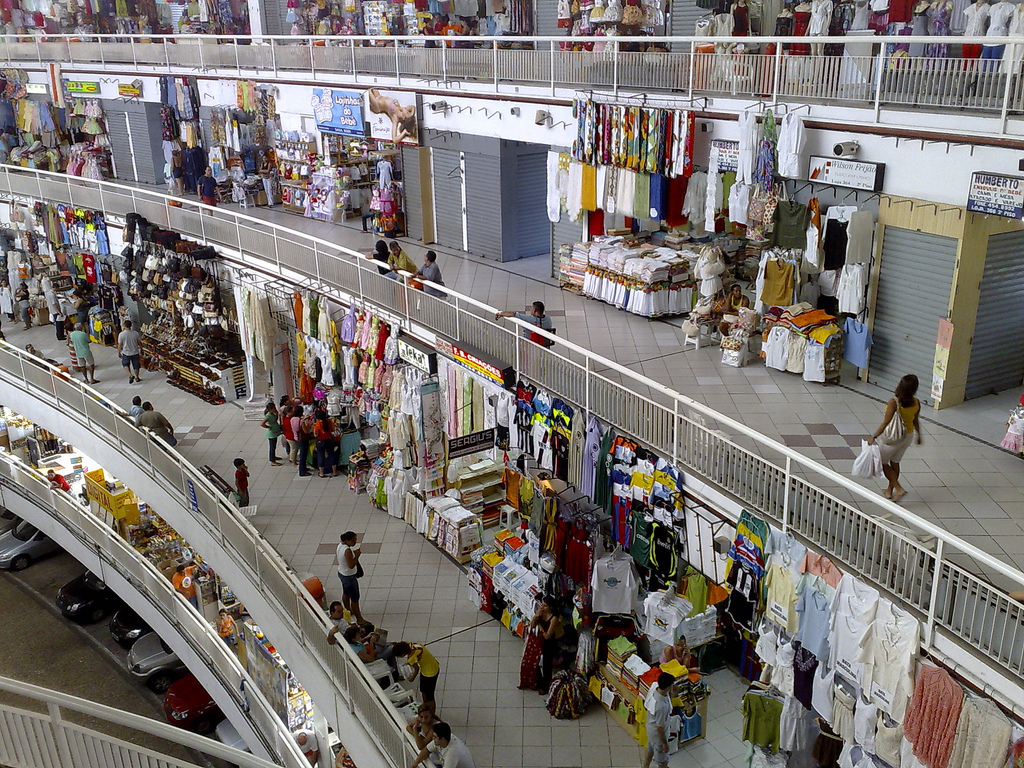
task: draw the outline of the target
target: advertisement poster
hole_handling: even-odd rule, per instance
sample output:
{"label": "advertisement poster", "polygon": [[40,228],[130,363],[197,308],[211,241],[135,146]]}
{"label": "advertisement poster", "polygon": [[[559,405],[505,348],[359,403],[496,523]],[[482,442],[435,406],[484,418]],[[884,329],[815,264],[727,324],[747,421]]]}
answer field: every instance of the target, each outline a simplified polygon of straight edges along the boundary
{"label": "advertisement poster", "polygon": [[734,172],[738,170],[739,152],[739,141],[719,140],[716,139],[711,141],[711,152],[713,156],[717,156],[717,167],[719,172]]}
{"label": "advertisement poster", "polygon": [[287,672],[271,654],[264,643],[257,635],[259,628],[247,623],[240,622],[236,625],[241,629],[245,652],[245,663],[247,671],[275,711],[284,720],[287,715]]}
{"label": "advertisement poster", "polygon": [[366,93],[366,111],[370,138],[400,144],[419,145],[418,111],[417,104],[418,97],[415,93],[395,91],[387,91],[371,88]]}
{"label": "advertisement poster", "polygon": [[945,377],[947,372],[954,325],[947,318],[939,318],[938,330],[932,380],[931,393],[932,398],[937,402],[941,401]]}
{"label": "advertisement poster", "polygon": [[362,92],[315,87],[311,102],[318,130],[323,133],[355,137],[365,137]]}
{"label": "advertisement poster", "polygon": [[808,180],[816,183],[874,192],[881,191],[884,178],[885,164],[820,156],[811,156],[809,164]]}
{"label": "advertisement poster", "polygon": [[972,176],[966,209],[971,212],[999,216],[1014,219],[1021,219],[1024,215],[1024,179],[985,172],[974,172]]}

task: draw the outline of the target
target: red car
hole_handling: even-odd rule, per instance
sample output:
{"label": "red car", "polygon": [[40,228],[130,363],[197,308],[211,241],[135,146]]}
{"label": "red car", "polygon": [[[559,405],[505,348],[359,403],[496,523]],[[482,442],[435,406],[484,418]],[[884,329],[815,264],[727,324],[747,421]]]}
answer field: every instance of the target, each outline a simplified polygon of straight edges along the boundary
{"label": "red car", "polygon": [[166,691],[163,702],[164,712],[169,723],[205,735],[212,733],[220,721],[224,719],[224,715],[212,698],[205,690],[194,675],[190,674],[174,682]]}

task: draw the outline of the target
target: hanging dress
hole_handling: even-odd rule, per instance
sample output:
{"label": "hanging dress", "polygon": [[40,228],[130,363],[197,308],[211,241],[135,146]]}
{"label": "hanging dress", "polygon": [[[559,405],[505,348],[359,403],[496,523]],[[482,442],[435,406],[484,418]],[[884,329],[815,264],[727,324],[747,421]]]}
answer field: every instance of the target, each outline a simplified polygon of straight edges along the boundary
{"label": "hanging dress", "polygon": [[[811,17],[811,11],[794,11],[792,36],[806,36]],[[791,55],[810,55],[810,45],[807,43],[796,43],[791,45],[790,51]]]}
{"label": "hanging dress", "polygon": [[538,685],[540,659],[543,651],[544,639],[540,632],[528,631],[521,663],[519,689],[524,690],[536,690]]}

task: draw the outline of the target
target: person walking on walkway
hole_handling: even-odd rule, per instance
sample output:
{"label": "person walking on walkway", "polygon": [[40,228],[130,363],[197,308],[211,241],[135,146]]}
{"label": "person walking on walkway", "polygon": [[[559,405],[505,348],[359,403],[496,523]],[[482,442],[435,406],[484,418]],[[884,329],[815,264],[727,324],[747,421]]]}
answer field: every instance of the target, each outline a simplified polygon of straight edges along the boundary
{"label": "person walking on walkway", "polygon": [[141,337],[139,332],[135,331],[130,319],[123,322],[123,329],[118,335],[116,343],[117,352],[120,357],[122,366],[128,374],[129,383],[141,382],[140,373],[140,345]]}
{"label": "person walking on walkway", "polygon": [[[416,271],[416,275],[430,281],[435,284],[443,286],[444,284],[440,270],[436,262],[437,256],[433,250],[428,250],[425,255],[423,266]],[[426,294],[436,297],[445,297],[446,293],[435,288],[429,285],[425,285],[423,289]]]}
{"label": "person walking on walkway", "polygon": [[155,411],[151,402],[145,401],[142,405],[143,411],[138,421],[138,426],[149,429],[171,446],[175,446],[178,442],[173,433],[173,427],[162,413]]}
{"label": "person walking on walkway", "polygon": [[217,182],[213,176],[211,167],[207,166],[203,175],[200,179],[197,188],[197,192],[203,203],[210,206],[217,206],[216,192]]}
{"label": "person walking on walkway", "polygon": [[646,725],[648,744],[642,768],[648,768],[653,761],[659,768],[667,768],[669,756],[667,739],[668,729],[668,721],[672,713],[671,689],[675,682],[675,676],[664,672],[659,675],[656,686],[649,691],[644,702],[647,713]]}
{"label": "person walking on walkway", "polygon": [[21,282],[14,294],[14,298],[17,303],[21,318],[24,323],[24,327],[27,331],[32,325],[28,286],[25,282]]}
{"label": "person walking on walkway", "polygon": [[74,330],[70,335],[70,340],[73,346],[78,367],[83,373],[86,383],[99,383],[95,376],[96,363],[91,348],[91,339],[83,324],[77,323]]}
{"label": "person walking on walkway", "polygon": [[867,442],[872,445],[878,439],[883,471],[889,485],[883,492],[884,497],[897,501],[903,498],[907,492],[899,482],[900,474],[900,463],[907,449],[916,436],[916,442],[920,445],[922,441],[919,421],[920,403],[915,396],[919,385],[918,376],[909,373],[901,379],[894,391],[894,397],[887,402],[883,422]]}
{"label": "person walking on walkway", "polygon": [[264,417],[261,425],[265,430],[265,435],[269,444],[269,451],[268,455],[270,464],[274,466],[281,466],[281,462],[276,455],[277,450],[278,438],[282,435],[283,431],[280,422],[280,416],[277,408],[272,401],[268,401],[264,413]]}
{"label": "person walking on walkway", "polygon": [[361,549],[357,542],[358,538],[354,531],[347,531],[341,535],[337,552],[338,574],[343,593],[342,603],[357,623],[362,624],[366,623],[361,613],[359,604],[360,592],[358,580],[362,572],[360,563]]}
{"label": "person walking on walkway", "polygon": [[12,322],[15,318],[15,314],[14,310],[15,304],[13,292],[11,287],[7,279],[0,279],[0,313],[5,314]]}
{"label": "person walking on walkway", "polygon": [[406,662],[413,670],[413,674],[408,678],[408,682],[414,682],[418,676],[420,680],[419,686],[423,704],[431,703],[436,707],[435,694],[437,682],[440,672],[440,667],[438,662],[431,652],[422,645],[403,641],[394,644],[394,657],[406,657]]}
{"label": "person walking on walkway", "polygon": [[239,508],[249,506],[250,502],[249,489],[249,481],[250,473],[243,458],[239,458],[234,459],[233,464],[235,468],[235,486],[238,497],[238,504]]}

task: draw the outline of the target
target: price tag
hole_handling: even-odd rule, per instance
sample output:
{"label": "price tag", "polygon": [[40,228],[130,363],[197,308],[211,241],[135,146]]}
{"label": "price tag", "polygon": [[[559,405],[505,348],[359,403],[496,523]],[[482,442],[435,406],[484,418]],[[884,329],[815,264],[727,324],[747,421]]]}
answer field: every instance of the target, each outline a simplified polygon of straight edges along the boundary
{"label": "price tag", "polygon": [[769,613],[772,618],[783,626],[788,626],[789,612],[787,607],[772,600],[769,604]]}
{"label": "price tag", "polygon": [[873,682],[871,686],[871,698],[875,701],[885,710],[891,712],[892,706],[893,706],[892,695],[889,691],[881,688],[878,684]]}

